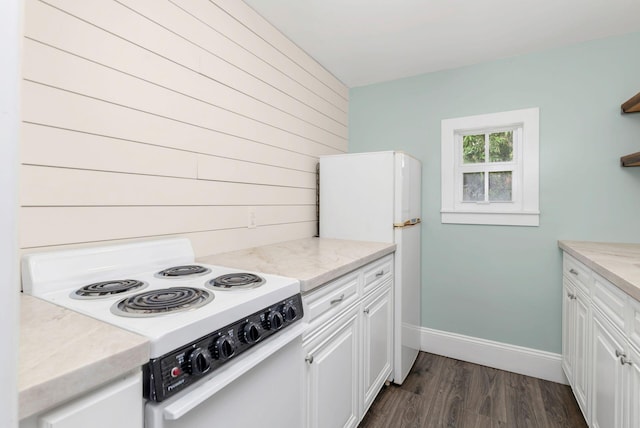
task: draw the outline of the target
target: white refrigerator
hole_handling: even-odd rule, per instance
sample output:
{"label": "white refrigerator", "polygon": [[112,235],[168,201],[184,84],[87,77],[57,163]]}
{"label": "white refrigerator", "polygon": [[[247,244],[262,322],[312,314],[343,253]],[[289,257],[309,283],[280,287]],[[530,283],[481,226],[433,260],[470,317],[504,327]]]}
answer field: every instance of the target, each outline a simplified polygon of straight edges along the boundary
{"label": "white refrigerator", "polygon": [[421,165],[418,160],[402,152],[387,151],[325,156],[320,157],[320,237],[396,243],[397,247],[394,260],[394,345],[393,382],[399,384],[403,382],[416,359],[420,346],[421,302]]}

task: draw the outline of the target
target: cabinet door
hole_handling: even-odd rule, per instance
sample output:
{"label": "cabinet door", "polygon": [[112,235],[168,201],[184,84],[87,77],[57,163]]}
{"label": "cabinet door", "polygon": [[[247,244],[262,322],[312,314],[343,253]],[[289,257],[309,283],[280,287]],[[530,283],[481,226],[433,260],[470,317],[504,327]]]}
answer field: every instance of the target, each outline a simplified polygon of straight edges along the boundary
{"label": "cabinet door", "polygon": [[620,362],[619,354],[624,352],[624,344],[622,335],[606,318],[597,311],[593,309],[592,340],[592,380],[591,391],[592,403],[591,424],[592,428],[611,428],[623,426],[623,413],[624,387],[623,383],[624,367]]}
{"label": "cabinet door", "polygon": [[575,359],[575,306],[576,293],[574,285],[567,279],[563,277],[562,323],[562,367],[569,382],[573,387],[573,367]]}
{"label": "cabinet door", "polygon": [[393,317],[392,292],[390,281],[364,300],[363,308],[363,382],[364,400],[362,411],[363,415],[367,410],[391,373]]}
{"label": "cabinet door", "polygon": [[589,422],[589,375],[589,329],[591,313],[590,312],[590,303],[585,295],[580,290],[576,289],[576,299],[573,299],[573,313],[574,317],[573,346],[574,357],[573,366],[573,381],[572,386],[578,403],[588,424]]}
{"label": "cabinet door", "polygon": [[332,428],[355,427],[359,420],[358,401],[359,393],[358,382],[359,338],[358,334],[359,312],[361,306],[357,305],[344,314],[315,339],[304,347],[307,354],[306,359],[306,416],[308,428]]}
{"label": "cabinet door", "polygon": [[626,393],[625,411],[626,421],[625,428],[635,428],[640,427],[640,397],[640,353],[636,351],[633,347],[629,348],[626,360],[625,378],[627,385],[625,389]]}

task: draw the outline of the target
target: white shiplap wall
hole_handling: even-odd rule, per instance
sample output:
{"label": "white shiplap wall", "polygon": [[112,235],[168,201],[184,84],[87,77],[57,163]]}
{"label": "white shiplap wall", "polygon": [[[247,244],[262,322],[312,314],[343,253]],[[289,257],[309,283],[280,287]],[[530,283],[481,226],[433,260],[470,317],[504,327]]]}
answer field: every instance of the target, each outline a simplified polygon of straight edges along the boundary
{"label": "white shiplap wall", "polygon": [[[348,89],[240,0],[26,0],[22,95],[21,180],[20,243],[23,251],[171,235],[190,237],[198,256],[314,235],[316,230],[315,191],[315,166],[319,155],[347,152]],[[258,228],[247,229],[249,207],[255,209]]]}

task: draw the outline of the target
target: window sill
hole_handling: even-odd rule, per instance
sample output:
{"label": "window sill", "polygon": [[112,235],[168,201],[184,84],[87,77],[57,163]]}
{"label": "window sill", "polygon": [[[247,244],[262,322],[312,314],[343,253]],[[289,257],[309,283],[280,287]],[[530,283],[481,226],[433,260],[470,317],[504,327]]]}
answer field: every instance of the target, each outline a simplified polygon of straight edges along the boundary
{"label": "window sill", "polygon": [[539,226],[539,212],[461,212],[441,211],[441,223],[458,224],[493,225],[522,226]]}

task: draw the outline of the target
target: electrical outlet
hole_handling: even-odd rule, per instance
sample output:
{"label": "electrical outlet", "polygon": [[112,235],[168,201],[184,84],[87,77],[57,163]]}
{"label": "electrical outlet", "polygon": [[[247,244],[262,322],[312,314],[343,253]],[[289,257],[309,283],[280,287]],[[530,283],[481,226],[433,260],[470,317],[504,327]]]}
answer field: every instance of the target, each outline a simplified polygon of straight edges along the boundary
{"label": "electrical outlet", "polygon": [[256,219],[256,211],[255,207],[248,207],[247,227],[251,229],[256,228],[257,224]]}

